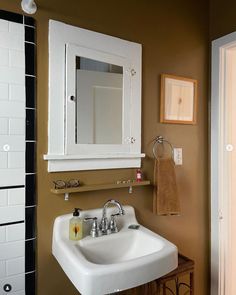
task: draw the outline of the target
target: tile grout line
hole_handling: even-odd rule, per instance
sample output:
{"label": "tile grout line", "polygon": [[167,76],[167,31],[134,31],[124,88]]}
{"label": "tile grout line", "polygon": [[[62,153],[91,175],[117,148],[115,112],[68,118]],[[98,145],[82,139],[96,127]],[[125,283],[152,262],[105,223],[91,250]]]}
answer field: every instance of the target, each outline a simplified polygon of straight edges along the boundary
{"label": "tile grout line", "polygon": [[22,221],[18,221],[6,223],[1,223],[0,226],[7,226],[17,224],[25,223],[25,220],[20,220]]}

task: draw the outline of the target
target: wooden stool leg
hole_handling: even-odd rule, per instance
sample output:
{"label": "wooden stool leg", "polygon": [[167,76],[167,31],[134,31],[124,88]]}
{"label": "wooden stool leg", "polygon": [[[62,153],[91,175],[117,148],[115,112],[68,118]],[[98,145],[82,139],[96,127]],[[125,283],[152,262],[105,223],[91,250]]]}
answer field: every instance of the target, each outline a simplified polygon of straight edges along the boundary
{"label": "wooden stool leg", "polygon": [[157,280],[156,283],[156,295],[161,295],[161,285]]}
{"label": "wooden stool leg", "polygon": [[192,272],[190,272],[190,295],[194,295],[194,273]]}
{"label": "wooden stool leg", "polygon": [[152,282],[150,282],[149,285],[149,289],[148,294],[153,295],[154,295],[153,287],[152,286]]}
{"label": "wooden stool leg", "polygon": [[157,285],[155,281],[153,281],[152,284],[152,288],[151,289],[152,293],[150,294],[154,295],[157,295]]}
{"label": "wooden stool leg", "polygon": [[166,292],[167,288],[166,290],[166,285],[167,284],[163,283],[163,295],[164,295],[168,294]]}
{"label": "wooden stool leg", "polygon": [[175,282],[176,291],[176,295],[179,295],[179,281],[178,277],[176,277]]}
{"label": "wooden stool leg", "polygon": [[144,284],[142,290],[140,287],[139,291],[140,289],[140,293],[137,295],[142,295],[140,294],[145,295],[149,294],[147,292],[148,287],[146,283],[145,286]]}

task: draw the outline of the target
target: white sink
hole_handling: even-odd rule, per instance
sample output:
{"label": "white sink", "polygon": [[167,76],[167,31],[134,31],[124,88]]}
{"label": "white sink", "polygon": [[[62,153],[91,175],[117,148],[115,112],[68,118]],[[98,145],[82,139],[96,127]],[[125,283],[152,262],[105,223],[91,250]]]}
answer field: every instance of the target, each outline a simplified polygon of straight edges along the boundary
{"label": "white sink", "polygon": [[[140,225],[139,229],[128,229],[129,225],[138,224],[135,215],[134,209],[130,206],[123,206],[126,214],[117,218],[117,225],[120,232],[95,238],[89,237],[89,230],[92,225],[84,224],[84,231],[85,237],[81,240],[76,242],[69,240],[69,220],[72,216],[72,214],[63,215],[56,218],[54,223],[52,252],[64,271],[72,282],[82,295],[102,295],[120,291],[140,285],[156,279],[166,274],[176,268],[178,263],[178,252],[176,246],[155,233]],[[102,208],[82,212],[81,217],[96,217],[101,218],[102,212]],[[107,217],[117,212],[117,208],[107,208]]]}

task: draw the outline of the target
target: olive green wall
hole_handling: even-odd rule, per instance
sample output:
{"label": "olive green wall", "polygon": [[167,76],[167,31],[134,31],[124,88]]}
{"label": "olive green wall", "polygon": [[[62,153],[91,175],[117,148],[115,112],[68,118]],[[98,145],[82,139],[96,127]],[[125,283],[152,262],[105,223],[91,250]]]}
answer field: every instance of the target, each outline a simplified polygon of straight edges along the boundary
{"label": "olive green wall", "polygon": [[[57,215],[71,212],[74,207],[88,208],[101,207],[108,198],[114,198],[119,200],[124,204],[129,204],[135,207],[139,221],[151,229],[167,238],[178,246],[180,252],[194,259],[196,263],[195,279],[196,295],[209,295],[208,283],[209,279],[209,256],[208,249],[209,245],[208,182],[207,148],[208,112],[207,108],[208,90],[208,6],[205,0],[196,1],[190,0],[167,1],[125,0],[116,1],[106,0],[70,0],[66,1],[50,0],[36,0],[39,8],[35,16],[37,23],[37,65],[38,82],[37,86],[38,98],[37,124],[38,128],[38,154],[37,158],[38,172],[38,295],[73,295],[78,294],[51,254],[51,242],[53,221]],[[169,140],[174,146],[183,148],[183,165],[176,168],[182,210],[180,217],[158,217],[152,214],[152,187],[135,188],[133,195],[129,195],[126,189],[122,189],[84,193],[72,196],[67,203],[61,197],[51,194],[52,180],[76,178],[88,183],[102,183],[134,177],[135,170],[130,169],[48,174],[47,169],[47,164],[43,159],[43,154],[47,153],[48,71],[48,18],[64,21],[74,25],[143,44],[142,123],[142,151],[148,155],[143,161],[143,170],[147,179],[152,179],[153,172],[152,139],[161,134]],[[197,79],[199,84],[198,91],[198,122],[196,126],[159,124],[159,105],[160,73],[165,73],[179,75]],[[20,6],[20,1],[10,0],[1,0],[0,8],[21,13]]]}
{"label": "olive green wall", "polygon": [[210,36],[211,40],[216,39],[220,37],[230,33],[236,31],[236,20],[235,16],[236,6],[236,2],[233,0],[227,0],[223,1],[219,0],[210,0]]}

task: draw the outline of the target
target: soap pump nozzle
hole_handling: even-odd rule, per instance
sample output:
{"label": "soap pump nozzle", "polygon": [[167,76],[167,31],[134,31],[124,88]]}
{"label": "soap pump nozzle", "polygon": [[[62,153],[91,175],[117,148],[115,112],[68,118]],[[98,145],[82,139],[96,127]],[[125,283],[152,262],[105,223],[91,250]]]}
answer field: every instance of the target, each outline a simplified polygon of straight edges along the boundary
{"label": "soap pump nozzle", "polygon": [[82,211],[82,209],[78,208],[74,208],[73,216],[79,216],[80,215],[80,211]]}

